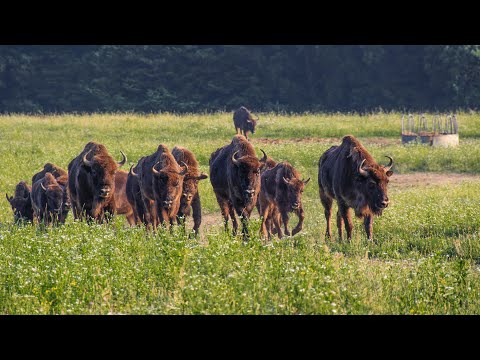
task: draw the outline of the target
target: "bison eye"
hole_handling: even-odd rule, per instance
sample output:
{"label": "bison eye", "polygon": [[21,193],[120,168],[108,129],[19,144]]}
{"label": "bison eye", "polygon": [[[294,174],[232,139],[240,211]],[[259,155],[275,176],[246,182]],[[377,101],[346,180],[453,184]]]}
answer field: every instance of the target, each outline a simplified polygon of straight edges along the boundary
{"label": "bison eye", "polygon": [[372,189],[374,188],[376,184],[373,182],[369,182],[368,186],[371,190]]}

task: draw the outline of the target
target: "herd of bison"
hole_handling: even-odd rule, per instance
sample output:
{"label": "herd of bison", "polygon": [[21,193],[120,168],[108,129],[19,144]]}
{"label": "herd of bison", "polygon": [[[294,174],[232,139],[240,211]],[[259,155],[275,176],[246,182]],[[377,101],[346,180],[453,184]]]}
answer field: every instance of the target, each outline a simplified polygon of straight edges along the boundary
{"label": "herd of bison", "polygon": [[[124,214],[130,226],[143,225],[155,231],[160,226],[185,224],[184,219],[191,215],[194,223],[193,230],[197,236],[201,223],[201,206],[198,181],[209,178],[207,174],[200,172],[195,155],[186,148],[177,146],[171,151],[162,143],[153,154],[143,157],[127,171],[118,169],[128,161],[124,153],[120,162],[115,161],[104,145],[90,141],[75,159],[69,163],[67,171],[51,163],[45,164],[43,169],[32,177],[32,187],[24,181],[17,183],[14,196],[6,195],[14,214],[14,220],[36,221],[45,225],[64,223],[70,208],[75,219],[101,223],[110,219],[116,214]],[[255,206],[262,218],[261,231],[263,237],[268,238],[275,234],[279,237],[294,235],[302,230],[305,215],[302,205],[302,194],[310,179],[304,180],[288,161],[276,162],[262,150],[263,156],[259,159],[248,137],[248,132],[254,133],[257,121],[246,108],[242,107],[234,112],[234,123],[237,133],[230,143],[214,151],[209,160],[210,180],[228,232],[228,222],[231,217],[234,236],[238,229],[237,215],[241,218],[244,240],[249,238],[247,223]],[[389,157],[389,164],[385,166],[378,164],[354,136],[346,135],[339,146],[333,146],[321,155],[318,165],[318,179],[320,200],[325,210],[327,239],[331,237],[330,219],[333,200],[338,201],[337,224],[340,240],[345,226],[348,240],[352,235],[352,221],[349,208],[354,208],[355,215],[363,220],[368,239],[372,239],[373,215],[380,215],[388,205],[387,185],[392,172],[393,159]],[[295,213],[300,221],[291,232],[288,226],[290,213]]]}

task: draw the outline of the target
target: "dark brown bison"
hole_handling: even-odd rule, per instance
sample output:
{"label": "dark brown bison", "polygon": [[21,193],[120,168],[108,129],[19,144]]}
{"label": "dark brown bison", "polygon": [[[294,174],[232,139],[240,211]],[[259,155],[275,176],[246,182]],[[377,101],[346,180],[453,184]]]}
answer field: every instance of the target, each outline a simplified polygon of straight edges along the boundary
{"label": "dark brown bison", "polygon": [[194,224],[193,230],[196,236],[198,235],[200,224],[201,226],[201,207],[200,196],[198,190],[198,181],[208,178],[208,175],[200,172],[198,163],[193,153],[184,147],[177,146],[172,150],[172,154],[178,164],[183,163],[188,166],[188,170],[184,177],[182,194],[180,202],[180,207],[177,216],[177,220],[180,224],[182,218],[184,219],[192,213]]}
{"label": "dark brown bison", "polygon": [[46,172],[44,177],[37,180],[32,186],[31,198],[34,214],[38,222],[47,225],[54,223],[63,223],[65,222],[69,207],[64,203],[67,198],[67,185],[68,179],[66,175],[60,176],[57,180],[50,172]]}
{"label": "dark brown bison", "polygon": [[301,180],[301,175],[287,162],[281,162],[272,168],[265,170],[261,177],[261,183],[260,204],[262,220],[262,225],[261,230],[264,237],[270,238],[272,222],[280,239],[283,237],[281,226],[283,222],[286,236],[290,236],[290,232],[288,228],[289,218],[289,213],[293,212],[299,217],[299,222],[292,232],[292,236],[302,230],[304,219],[304,212],[301,200],[303,191],[305,186],[311,179]]}
{"label": "dark brown bison", "polygon": [[243,134],[248,141],[248,132],[254,134],[258,119],[254,119],[250,111],[243,106],[234,111],[233,118],[234,124],[237,134]]}
{"label": "dark brown bison", "polygon": [[31,200],[31,186],[27,185],[25,181],[20,181],[16,186],[14,195],[10,197],[7,193],[6,197],[10,204],[13,211],[14,217],[14,222],[21,221],[28,221],[33,222],[33,210]]}
{"label": "dark brown bison", "polygon": [[209,161],[210,169],[210,179],[220,208],[225,221],[225,229],[228,230],[228,221],[230,216],[233,223],[233,234],[236,235],[238,226],[234,210],[236,211],[237,215],[242,217],[244,239],[248,238],[248,231],[247,224],[252,210],[255,206],[260,189],[260,170],[268,157],[262,149],[264,156],[260,161],[257,157],[253,147],[243,135],[235,135],[230,144],[216,150],[211,156]]}
{"label": "dark brown bison", "polygon": [[141,193],[145,208],[145,219],[152,224],[154,229],[160,224],[167,222],[174,226],[180,205],[180,199],[182,192],[184,176],[188,171],[188,167],[185,163],[183,169],[178,164],[171,153],[165,145],[160,144],[156,152],[151,155],[145,157],[143,161],[139,164],[140,170],[138,174]]}
{"label": "dark brown bison", "polygon": [[44,178],[45,174],[48,172],[52,174],[56,179],[62,176],[68,176],[67,172],[63,169],[54,164],[50,163],[46,163],[44,166],[43,170],[40,171],[35,174],[32,178],[32,185],[38,180]]}
{"label": "dark brown bison", "polygon": [[136,165],[132,165],[128,174],[126,184],[126,193],[127,199],[133,211],[133,215],[135,220],[135,224],[139,225],[143,223],[147,224],[148,222],[145,218],[145,206],[142,197],[139,180],[139,176],[134,172],[136,171],[138,172],[140,168],[139,164],[143,161],[144,157],[142,157]]}
{"label": "dark brown bison", "polygon": [[393,174],[391,170],[393,163],[393,159],[387,155],[391,162],[386,166],[379,165],[355,137],[349,135],[344,137],[340,146],[333,146],[320,157],[318,178],[320,199],[325,209],[325,215],[327,223],[326,234],[327,239],[331,237],[330,218],[333,199],[336,199],[338,205],[337,224],[340,241],[342,237],[342,227],[344,222],[348,240],[351,239],[352,227],[352,222],[349,209],[353,208],[357,217],[364,219],[365,229],[368,239],[372,240],[373,222],[373,216],[382,214],[383,210],[388,206],[389,202],[387,191],[388,178]]}
{"label": "dark brown bison", "polygon": [[68,180],[68,185],[73,214],[75,219],[83,219],[84,213],[88,221],[95,220],[101,223],[106,219],[113,215],[115,211],[115,174],[118,167],[126,163],[126,156],[122,151],[123,160],[116,163],[107,150],[104,145],[94,142],[89,142],[80,154],[69,163],[68,168],[69,177]]}
{"label": "dark brown bison", "polygon": [[128,200],[126,190],[126,185],[128,176],[128,172],[121,170],[117,170],[115,177],[115,188],[114,195],[115,199],[116,215],[125,215],[126,219],[130,226],[133,226],[137,224],[134,214],[133,208]]}
{"label": "dark brown bison", "polygon": [[[57,181],[59,185],[68,188],[68,175],[67,171],[56,165],[51,163],[46,163],[41,171],[34,174],[32,178],[32,185],[39,180],[44,178],[47,172],[51,173]],[[67,216],[71,206],[70,199],[70,195],[69,197],[68,191],[64,191],[63,197],[62,208],[62,214],[59,218],[63,220],[62,223],[64,222]]]}

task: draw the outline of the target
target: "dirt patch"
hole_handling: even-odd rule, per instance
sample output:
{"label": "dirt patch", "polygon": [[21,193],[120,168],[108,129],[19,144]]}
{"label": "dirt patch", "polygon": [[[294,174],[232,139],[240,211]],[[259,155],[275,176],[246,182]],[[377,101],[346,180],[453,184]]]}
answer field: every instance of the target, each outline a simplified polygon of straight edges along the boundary
{"label": "dirt patch", "polygon": [[[314,143],[332,145],[338,145],[342,142],[342,138],[332,138],[310,137],[303,138],[276,139],[268,138],[253,138],[250,140],[254,143],[263,144],[284,144],[307,143]],[[359,138],[363,144],[384,146],[391,145],[401,145],[401,138],[397,139],[378,137],[370,137],[368,138]]]}
{"label": "dirt patch", "polygon": [[440,185],[458,183],[464,181],[480,181],[480,175],[476,175],[456,173],[439,173],[419,172],[409,174],[394,174],[390,179],[389,187],[395,187],[402,188],[420,186],[424,187],[431,185]]}

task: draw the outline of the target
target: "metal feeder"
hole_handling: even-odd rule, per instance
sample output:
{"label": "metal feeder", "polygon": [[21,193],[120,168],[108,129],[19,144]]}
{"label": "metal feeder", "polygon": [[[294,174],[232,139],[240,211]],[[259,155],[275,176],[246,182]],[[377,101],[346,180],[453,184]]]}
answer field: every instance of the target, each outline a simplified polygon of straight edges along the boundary
{"label": "metal feeder", "polygon": [[435,134],[433,138],[432,144],[433,146],[448,147],[454,147],[459,145],[458,123],[455,115],[450,115],[443,119],[437,119],[437,121],[434,121],[434,126],[433,124]]}
{"label": "metal feeder", "polygon": [[404,115],[402,115],[402,144],[412,143],[416,143],[417,141],[417,135],[414,128],[415,128],[415,120],[412,114],[409,114],[406,123],[405,122]]}

